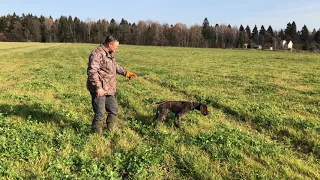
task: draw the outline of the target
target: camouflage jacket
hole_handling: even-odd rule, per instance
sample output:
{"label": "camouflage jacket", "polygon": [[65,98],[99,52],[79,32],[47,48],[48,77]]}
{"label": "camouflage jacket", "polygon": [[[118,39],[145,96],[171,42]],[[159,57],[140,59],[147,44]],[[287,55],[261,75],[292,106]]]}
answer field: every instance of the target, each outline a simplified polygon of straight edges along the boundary
{"label": "camouflage jacket", "polygon": [[105,48],[103,44],[102,44],[90,53],[87,71],[88,78],[87,79],[87,89],[91,92],[96,92],[99,88],[103,88],[103,91],[104,89],[106,95],[114,95],[116,91],[116,74],[119,74],[125,76],[127,72],[127,71],[116,63],[116,60],[114,56],[114,53],[109,53]]}

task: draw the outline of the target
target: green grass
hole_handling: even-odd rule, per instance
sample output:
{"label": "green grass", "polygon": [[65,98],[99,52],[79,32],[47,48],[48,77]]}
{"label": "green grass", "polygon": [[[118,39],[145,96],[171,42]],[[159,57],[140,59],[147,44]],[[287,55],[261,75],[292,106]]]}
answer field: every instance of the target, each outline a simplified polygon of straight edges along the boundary
{"label": "green grass", "polygon": [[[93,115],[90,96],[86,88],[86,68],[89,54],[97,45],[87,44],[0,43],[0,163],[0,176],[9,179],[36,179],[43,178],[72,179],[76,178],[85,179],[91,178],[110,179],[289,179],[320,179],[320,59],[318,54],[282,52],[162,47],[127,46],[122,45],[116,55],[118,63],[127,69],[135,72],[140,76],[131,83],[125,78],[118,75],[117,96],[119,107],[119,131],[112,133],[105,132],[103,138],[91,133],[91,119]],[[180,100],[199,101],[209,105],[210,115],[204,117],[197,110],[182,117],[183,123],[180,129],[175,127],[172,114],[160,128],[154,129],[153,125],[154,107],[149,104],[165,100]]]}

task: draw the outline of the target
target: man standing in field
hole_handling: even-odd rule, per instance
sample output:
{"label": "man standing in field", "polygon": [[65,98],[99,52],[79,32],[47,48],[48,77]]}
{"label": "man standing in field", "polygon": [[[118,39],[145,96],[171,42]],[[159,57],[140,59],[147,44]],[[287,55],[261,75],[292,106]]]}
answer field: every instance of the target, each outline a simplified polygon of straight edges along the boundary
{"label": "man standing in field", "polygon": [[116,74],[119,74],[125,76],[131,80],[137,76],[135,73],[126,70],[122,67],[118,65],[115,59],[114,54],[117,50],[119,46],[119,41],[112,36],[107,36],[104,43],[103,43],[90,53],[87,71],[88,78],[87,79],[87,88],[90,92],[92,100],[92,107],[94,112],[94,116],[92,122],[92,129],[101,136],[102,134],[102,129],[104,125],[103,121],[104,121],[105,112],[107,111],[108,115],[106,121],[108,130],[111,131],[116,128],[117,121],[117,117],[118,105],[115,97],[116,87]]}

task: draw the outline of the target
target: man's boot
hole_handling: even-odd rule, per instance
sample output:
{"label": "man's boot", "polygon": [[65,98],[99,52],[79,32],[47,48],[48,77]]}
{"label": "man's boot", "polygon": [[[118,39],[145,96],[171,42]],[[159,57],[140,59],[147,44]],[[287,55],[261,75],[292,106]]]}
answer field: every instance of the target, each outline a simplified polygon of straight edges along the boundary
{"label": "man's boot", "polygon": [[117,123],[117,116],[109,116],[108,114],[107,121],[107,127],[108,131],[114,131],[116,129]]}
{"label": "man's boot", "polygon": [[100,136],[102,136],[103,129],[102,131],[103,125],[103,121],[99,121],[101,120],[97,121],[93,121],[92,126],[93,133],[94,132],[96,133]]}

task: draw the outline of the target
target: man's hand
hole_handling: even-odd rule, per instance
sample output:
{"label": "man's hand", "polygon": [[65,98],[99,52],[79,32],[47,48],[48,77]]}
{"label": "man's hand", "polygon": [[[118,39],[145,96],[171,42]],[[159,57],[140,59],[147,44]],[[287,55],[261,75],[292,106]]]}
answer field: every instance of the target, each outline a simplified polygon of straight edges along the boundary
{"label": "man's hand", "polygon": [[101,88],[97,90],[97,97],[103,96],[104,94],[104,90]]}
{"label": "man's hand", "polygon": [[130,79],[128,80],[132,80],[132,79],[137,77],[137,74],[133,73],[134,72],[127,71],[126,76],[128,78]]}

